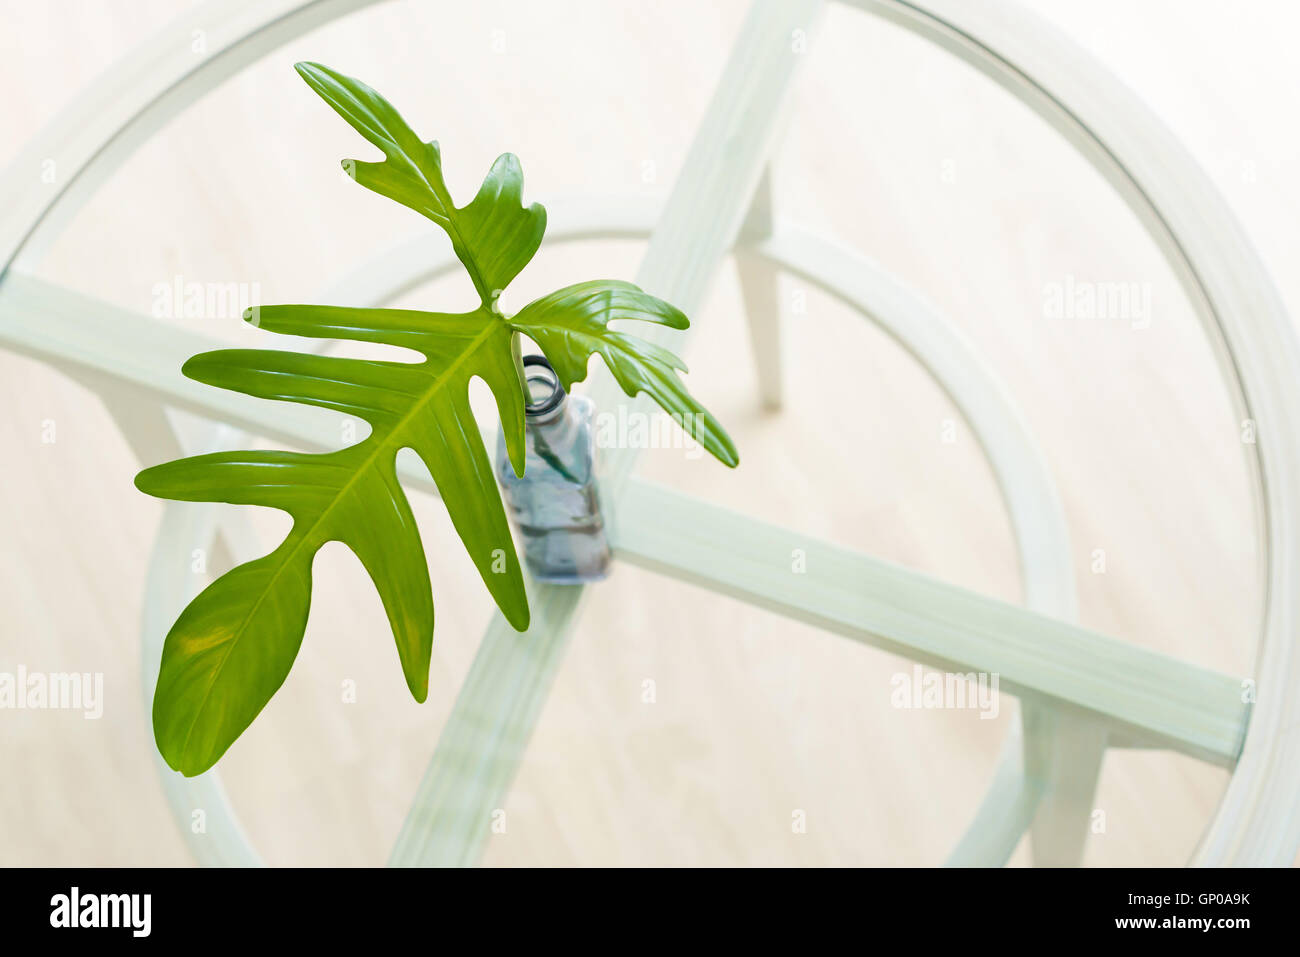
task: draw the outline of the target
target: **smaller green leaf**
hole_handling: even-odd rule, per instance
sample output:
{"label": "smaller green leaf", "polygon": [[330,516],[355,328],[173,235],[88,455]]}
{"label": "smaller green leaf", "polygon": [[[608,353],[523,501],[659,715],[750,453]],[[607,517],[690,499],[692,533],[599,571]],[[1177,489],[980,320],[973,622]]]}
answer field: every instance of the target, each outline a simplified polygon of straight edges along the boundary
{"label": "smaller green leaf", "polygon": [[638,337],[608,328],[613,320],[639,320],[681,330],[689,327],[689,320],[674,306],[646,293],[633,284],[620,281],[593,281],[572,285],[529,303],[509,320],[512,327],[533,339],[542,349],[566,389],[585,378],[590,355],[598,354],[627,396],[645,392],[718,459],[732,468],[740,462],[735,444],[714,417],[687,392],[676,371],[687,371],[683,361],[670,351]]}

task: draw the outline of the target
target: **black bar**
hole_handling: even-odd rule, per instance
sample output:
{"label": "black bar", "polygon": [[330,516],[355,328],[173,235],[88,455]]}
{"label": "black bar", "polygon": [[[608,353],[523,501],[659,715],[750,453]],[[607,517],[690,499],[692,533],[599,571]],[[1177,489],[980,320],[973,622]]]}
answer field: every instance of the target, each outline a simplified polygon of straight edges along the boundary
{"label": "black bar", "polygon": [[[771,943],[779,936],[813,945],[843,931],[859,943],[897,939],[900,944],[1043,945],[1125,937],[1148,945],[1199,938],[1231,947],[1257,933],[1290,935],[1297,908],[1297,877],[1293,870],[930,870],[708,871],[566,870],[543,875],[527,870],[387,870],[1,869],[0,922],[6,944],[74,937],[84,946],[160,941],[188,946],[292,941],[295,946],[394,943],[409,934],[417,947],[498,946],[513,935],[537,945],[566,947],[581,939],[609,943],[643,937],[655,947],[720,935]],[[71,927],[75,887],[77,923],[117,923],[113,926]]]}

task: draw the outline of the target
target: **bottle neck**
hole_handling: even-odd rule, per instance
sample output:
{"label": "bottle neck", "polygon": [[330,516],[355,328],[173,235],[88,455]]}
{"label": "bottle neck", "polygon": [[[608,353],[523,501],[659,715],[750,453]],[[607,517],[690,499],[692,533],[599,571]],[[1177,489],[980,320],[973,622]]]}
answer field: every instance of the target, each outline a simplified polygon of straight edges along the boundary
{"label": "bottle neck", "polygon": [[567,411],[567,395],[554,369],[544,357],[530,355],[523,359],[525,378],[525,417],[527,426],[539,426],[551,424],[562,419]]}
{"label": "bottle neck", "polygon": [[568,398],[564,395],[557,404],[547,412],[534,413],[526,410],[525,415],[526,425],[532,427],[543,426],[555,424],[563,420],[568,410]]}

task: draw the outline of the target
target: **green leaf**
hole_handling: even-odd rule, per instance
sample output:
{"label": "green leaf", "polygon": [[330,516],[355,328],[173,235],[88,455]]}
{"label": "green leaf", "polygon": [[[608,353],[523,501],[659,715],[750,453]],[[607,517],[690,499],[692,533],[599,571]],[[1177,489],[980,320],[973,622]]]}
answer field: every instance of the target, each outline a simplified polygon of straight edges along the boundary
{"label": "green leaf", "polygon": [[360,134],[384,153],[384,162],[343,161],[344,167],[358,183],[423,214],[448,232],[457,256],[467,269],[484,305],[490,305],[531,259],[539,247],[546,227],[545,209],[538,204],[522,207],[522,174],[517,157],[507,152],[496,160],[473,201],[457,210],[443,178],[438,142],[422,142],[387,100],[366,84],[316,63],[296,63],[296,70],[313,89]]}
{"label": "green leaf", "polygon": [[690,322],[673,306],[644,292],[631,283],[616,281],[594,281],[569,286],[529,303],[510,320],[512,326],[537,342],[567,388],[586,377],[589,356],[598,354],[628,396],[644,391],[720,461],[733,468],[739,460],[735,445],[713,416],[687,392],[676,371],[688,371],[681,359],[667,350],[645,340],[608,328],[611,320],[635,319],[685,330]]}
{"label": "green leaf", "polygon": [[498,159],[473,202],[456,209],[442,177],[437,144],[422,142],[386,101],[366,85],[316,64],[298,64],[299,73],[352,126],[384,152],[384,163],[355,163],[357,181],[426,215],[445,229],[483,300],[474,311],[456,314],[306,305],[265,306],[244,316],[267,332],[311,338],[362,341],[410,349],[424,357],[418,362],[382,361],[275,350],[229,349],[195,355],[182,367],[185,375],[200,382],[253,396],[322,407],[370,423],[371,433],[351,446],[320,454],[267,450],[200,455],[145,469],[135,479],[140,490],[165,499],[271,506],[291,515],[293,527],[278,548],[214,580],[182,613],[166,636],[153,711],[155,738],[168,765],[190,776],[209,769],[249,725],[286,679],[301,643],[309,611],[313,557],[327,541],[343,542],[365,566],[384,604],[408,688],[418,702],[426,699],[435,616],[423,544],[396,473],[396,457],[403,448],[415,449],[433,477],[454,526],[497,606],[516,629],[527,629],[529,613],[523,578],[493,469],[468,402],[469,380],[481,377],[495,397],[510,462],[518,475],[524,468],[524,397],[520,359],[521,332],[536,340],[567,386],[584,377],[590,355],[599,353],[628,395],[646,391],[728,466],[737,464],[736,449],[717,422],[685,390],[676,374],[686,368],[671,352],[608,326],[613,319],[636,319],[683,329],[689,323],[678,310],[624,282],[598,282],[573,286],[533,302],[512,319],[499,314],[496,296],[535,254],[546,222],[541,206],[522,207],[519,162],[508,154]]}

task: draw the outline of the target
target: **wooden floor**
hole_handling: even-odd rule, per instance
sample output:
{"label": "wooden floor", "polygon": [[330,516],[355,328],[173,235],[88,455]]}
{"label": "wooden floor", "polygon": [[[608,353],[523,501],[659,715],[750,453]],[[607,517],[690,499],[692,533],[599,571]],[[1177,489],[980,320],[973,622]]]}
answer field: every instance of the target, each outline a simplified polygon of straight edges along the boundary
{"label": "wooden floor", "polygon": [[[778,211],[880,260],[957,322],[1011,387],[1046,454],[1068,509],[1084,625],[1235,674],[1250,674],[1261,594],[1256,525],[1238,425],[1207,342],[1168,269],[1117,197],[1055,134],[988,80],[892,26],[835,6],[814,40],[775,174]],[[346,181],[337,160],[369,149],[301,83],[290,64],[318,59],[383,89],[424,136],[440,138],[451,190],[465,200],[499,151],[519,153],[531,199],[575,191],[665,196],[745,7],[743,3],[385,3],[289,43],[201,101],[143,147],[82,211],[39,268],[39,276],[145,313],[172,281],[259,283],[262,302],[307,301],[350,264],[429,224]],[[1008,697],[999,716],[892,708],[890,678],[911,664],[631,567],[620,567],[592,598],[485,859],[488,864],[940,864],[978,805],[1015,708]],[[93,392],[36,362],[1,354],[0,670],[103,672],[107,705],[99,722],[62,712],[0,711],[0,864],[185,864],[191,859],[158,787],[140,673],[140,594],[161,507],[132,488],[137,463]],[[695,325],[689,384],[729,428],[742,453],[738,471],[666,449],[644,455],[642,474],[717,502],[1013,601],[1020,594],[1014,546],[990,471],[945,396],[892,341],[832,300],[789,280],[781,284],[789,325],[789,401],[782,413],[761,412],[733,265],[727,263]],[[253,841],[270,864],[375,864],[385,860],[492,609],[437,500],[416,497],[439,613],[428,703],[417,706],[406,693],[380,604],[357,561],[335,544],[316,560],[316,601],[298,664],[281,692],[219,766]],[[1241,0],[1229,28],[1209,0],[1036,0],[1030,4],[1104,59],[1168,120],[1237,209],[1295,314],[1299,315],[1300,100],[1289,43],[1300,17],[1289,3]],[[0,0],[5,108],[0,117],[0,166],[85,84],[185,6],[161,0]],[[1109,752],[1095,803],[1105,827],[1087,841],[1088,865],[1172,864],[1186,860],[1221,794],[1227,773],[1163,752]],[[507,309],[571,280],[633,275],[643,245],[616,241],[544,249],[507,296]],[[1136,320],[1050,317],[1052,290],[1099,282],[1137,283],[1151,309]],[[418,289],[403,304],[450,310],[466,300],[459,277]],[[175,319],[211,335],[255,341],[236,319]],[[269,548],[283,527],[277,515],[255,516]]]}

